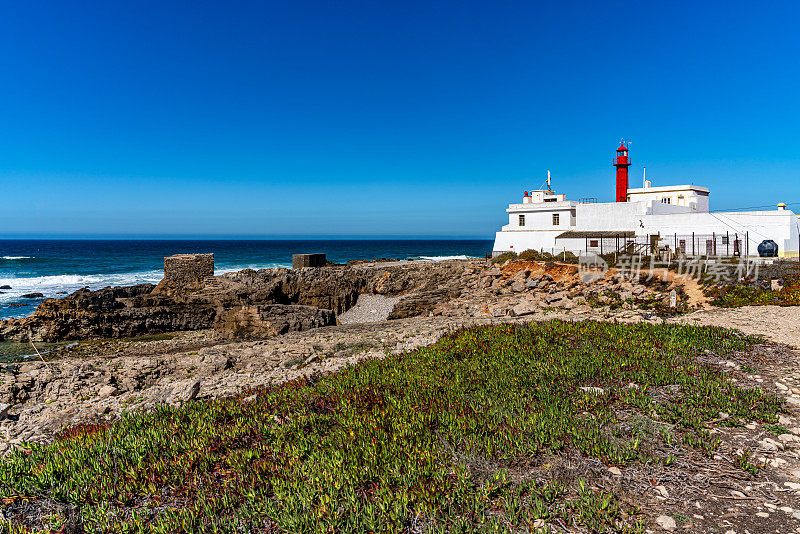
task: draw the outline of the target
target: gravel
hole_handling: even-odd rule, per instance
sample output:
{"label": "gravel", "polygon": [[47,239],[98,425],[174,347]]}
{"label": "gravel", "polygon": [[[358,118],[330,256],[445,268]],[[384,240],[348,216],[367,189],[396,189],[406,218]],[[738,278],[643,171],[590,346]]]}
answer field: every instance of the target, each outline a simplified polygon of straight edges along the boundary
{"label": "gravel", "polygon": [[387,320],[389,315],[400,298],[398,297],[386,297],[382,295],[373,295],[365,294],[359,296],[356,305],[337,317],[341,324],[349,324],[378,322]]}

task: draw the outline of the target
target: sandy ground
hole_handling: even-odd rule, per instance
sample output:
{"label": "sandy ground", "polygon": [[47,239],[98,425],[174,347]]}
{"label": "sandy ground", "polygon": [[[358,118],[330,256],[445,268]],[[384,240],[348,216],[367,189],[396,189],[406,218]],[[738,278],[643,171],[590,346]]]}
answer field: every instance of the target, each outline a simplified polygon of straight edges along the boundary
{"label": "sandy ground", "polygon": [[738,308],[711,308],[697,311],[669,321],[697,325],[711,325],[737,329],[745,333],[753,335],[760,335],[772,341],[789,345],[795,348],[800,348],[800,307],[760,306],[751,306]]}

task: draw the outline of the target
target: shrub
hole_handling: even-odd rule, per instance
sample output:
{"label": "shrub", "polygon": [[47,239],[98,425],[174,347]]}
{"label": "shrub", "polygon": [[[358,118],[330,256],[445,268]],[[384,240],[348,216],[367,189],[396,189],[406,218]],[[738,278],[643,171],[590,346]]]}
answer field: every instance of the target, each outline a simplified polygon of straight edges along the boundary
{"label": "shrub", "polygon": [[505,252],[495,257],[491,260],[493,264],[500,264],[504,263],[509,260],[516,259],[518,255],[514,252]]}

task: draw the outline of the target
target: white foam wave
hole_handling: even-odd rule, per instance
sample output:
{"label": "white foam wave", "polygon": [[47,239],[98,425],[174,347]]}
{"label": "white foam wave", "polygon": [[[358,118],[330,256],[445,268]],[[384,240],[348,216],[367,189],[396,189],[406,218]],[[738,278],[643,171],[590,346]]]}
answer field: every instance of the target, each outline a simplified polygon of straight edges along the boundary
{"label": "white foam wave", "polygon": [[13,260],[30,259],[34,259],[34,257],[26,256],[2,256],[0,259],[5,260]]}
{"label": "white foam wave", "polygon": [[450,256],[421,256],[411,259],[417,259],[425,261],[437,261],[458,260],[464,260],[472,258],[466,255],[452,255]]}
{"label": "white foam wave", "polygon": [[[110,286],[127,286],[145,283],[157,283],[164,277],[161,269],[148,271],[121,273],[83,274],[71,274],[28,277],[21,276],[8,278],[0,278],[0,286],[7,285],[13,288],[0,290],[0,306],[15,302],[26,302],[37,303],[37,300],[21,299],[22,295],[33,293],[42,293],[44,298],[60,298],[77,290],[87,287],[92,290],[100,289]],[[216,275],[239,271],[250,268],[256,270],[265,268],[290,267],[290,264],[281,263],[259,265],[236,265],[215,270]]]}
{"label": "white foam wave", "polygon": [[0,304],[19,301],[22,295],[32,293],[42,293],[45,298],[61,297],[84,287],[91,289],[99,289],[109,286],[124,286],[145,283],[156,283],[163,278],[163,272],[159,270],[125,273],[80,275],[76,274],[54,275],[32,277],[0,278],[0,286],[5,285],[11,286],[12,289],[2,290],[3,294],[0,297]]}
{"label": "white foam wave", "polygon": [[215,275],[219,275],[224,274],[238,272],[247,269],[258,270],[262,269],[285,268],[291,268],[291,263],[271,263],[269,264],[245,264],[215,269]]}

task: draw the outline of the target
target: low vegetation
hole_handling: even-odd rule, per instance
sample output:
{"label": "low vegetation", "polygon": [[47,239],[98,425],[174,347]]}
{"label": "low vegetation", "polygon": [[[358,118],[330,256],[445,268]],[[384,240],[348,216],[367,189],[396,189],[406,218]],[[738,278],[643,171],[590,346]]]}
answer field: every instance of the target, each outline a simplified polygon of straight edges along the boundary
{"label": "low vegetation", "polygon": [[713,305],[721,307],[737,307],[755,305],[800,306],[800,276],[790,276],[783,280],[783,286],[779,289],[773,289],[769,280],[734,282],[724,282],[716,283],[709,279],[704,279],[706,295],[710,297]]}
{"label": "low vegetation", "polygon": [[[254,391],[235,397],[128,415],[114,421],[68,428],[51,444],[18,451],[0,463],[1,532],[468,532],[535,531],[548,525],[591,532],[643,532],[647,517],[634,505],[582,478],[566,481],[547,468],[559,458],[596,459],[611,467],[672,462],[676,446],[712,455],[719,444],[706,427],[725,411],[725,424],[735,426],[753,420],[773,423],[781,401],[759,389],[741,389],[698,357],[747,350],[758,340],[717,328],[667,325],[549,322],[521,326],[476,327],[449,334],[433,346],[379,360],[369,360],[335,374]],[[745,478],[757,469],[749,456],[729,459]]]}

